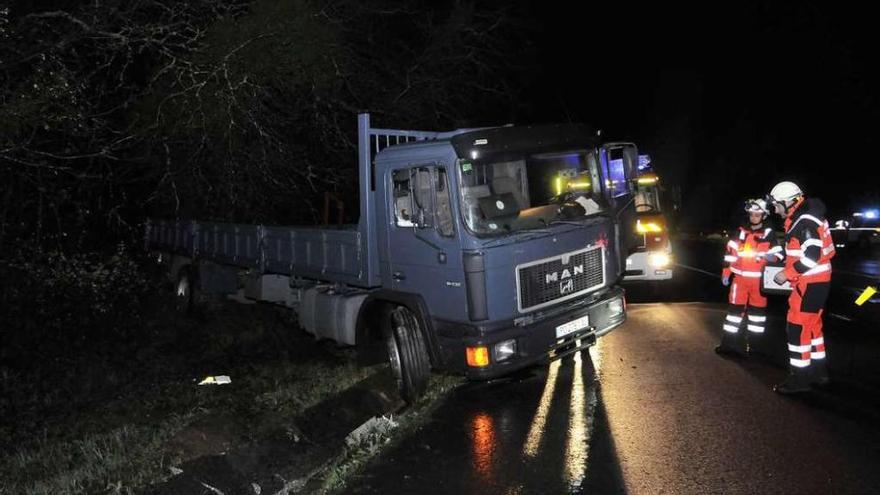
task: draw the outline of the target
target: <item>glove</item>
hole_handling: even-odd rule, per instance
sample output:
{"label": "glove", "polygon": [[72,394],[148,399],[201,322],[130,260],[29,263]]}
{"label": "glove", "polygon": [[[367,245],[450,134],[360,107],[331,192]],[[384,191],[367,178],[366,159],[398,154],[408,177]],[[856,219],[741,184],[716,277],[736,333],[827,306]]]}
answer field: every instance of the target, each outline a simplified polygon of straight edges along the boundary
{"label": "glove", "polygon": [[784,271],[779,271],[774,277],[774,282],[779,285],[783,285],[787,280],[788,282],[788,278]]}
{"label": "glove", "polygon": [[765,257],[766,261],[770,262],[774,262],[778,260],[778,259],[775,253],[769,253],[765,255]]}
{"label": "glove", "polygon": [[722,285],[726,287],[730,285],[730,275],[726,276],[723,276],[722,279]]}

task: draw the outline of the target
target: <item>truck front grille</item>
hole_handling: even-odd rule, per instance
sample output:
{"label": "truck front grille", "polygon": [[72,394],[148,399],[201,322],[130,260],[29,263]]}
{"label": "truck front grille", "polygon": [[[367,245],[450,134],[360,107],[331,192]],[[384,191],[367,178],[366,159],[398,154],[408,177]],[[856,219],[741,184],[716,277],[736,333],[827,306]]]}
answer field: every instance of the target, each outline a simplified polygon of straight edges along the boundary
{"label": "truck front grille", "polygon": [[604,248],[597,246],[527,263],[517,266],[518,308],[520,312],[527,312],[580,296],[604,286],[605,281],[604,266]]}

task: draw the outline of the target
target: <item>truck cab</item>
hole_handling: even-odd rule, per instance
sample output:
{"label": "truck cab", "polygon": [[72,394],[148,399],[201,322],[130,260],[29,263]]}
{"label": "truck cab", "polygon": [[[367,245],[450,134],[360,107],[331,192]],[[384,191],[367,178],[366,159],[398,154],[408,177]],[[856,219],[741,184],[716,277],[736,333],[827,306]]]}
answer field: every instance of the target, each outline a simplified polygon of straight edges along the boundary
{"label": "truck cab", "polygon": [[[634,144],[600,145],[591,132],[580,126],[561,126],[504,127],[463,132],[446,139],[418,141],[385,149],[375,158],[376,205],[382,297],[409,301],[410,320],[424,326],[426,348],[435,367],[462,373],[471,378],[490,378],[566,353],[584,349],[625,320],[623,290],[616,285],[622,272],[619,253],[621,234],[617,220],[624,209],[631,208],[632,180],[637,153]],[[608,160],[614,152],[620,156],[616,169]]]}

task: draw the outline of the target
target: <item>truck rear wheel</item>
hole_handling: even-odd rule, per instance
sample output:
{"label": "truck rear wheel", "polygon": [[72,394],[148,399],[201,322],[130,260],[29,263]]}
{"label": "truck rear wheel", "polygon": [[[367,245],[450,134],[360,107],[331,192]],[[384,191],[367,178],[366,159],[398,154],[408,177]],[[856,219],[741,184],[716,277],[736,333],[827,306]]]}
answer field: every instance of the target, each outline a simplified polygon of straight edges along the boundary
{"label": "truck rear wheel", "polygon": [[197,275],[189,268],[182,268],[179,273],[177,283],[175,287],[175,309],[178,314],[185,316],[193,316],[196,312],[198,302],[200,298]]}
{"label": "truck rear wheel", "polygon": [[430,363],[422,331],[419,324],[418,319],[414,313],[404,306],[396,306],[389,309],[386,314],[385,336],[390,363],[402,398],[410,404],[417,400],[425,391],[430,371]]}

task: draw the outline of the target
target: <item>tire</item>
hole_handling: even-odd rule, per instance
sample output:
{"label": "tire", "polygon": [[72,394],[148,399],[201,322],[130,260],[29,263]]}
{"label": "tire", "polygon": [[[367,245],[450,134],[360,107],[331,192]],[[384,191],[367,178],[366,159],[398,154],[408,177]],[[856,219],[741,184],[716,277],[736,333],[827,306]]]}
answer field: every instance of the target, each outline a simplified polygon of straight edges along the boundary
{"label": "tire", "polygon": [[404,306],[393,306],[386,310],[385,325],[385,337],[390,364],[398,386],[401,397],[409,404],[413,403],[424,394],[430,373],[430,361],[419,321],[415,314]]}

